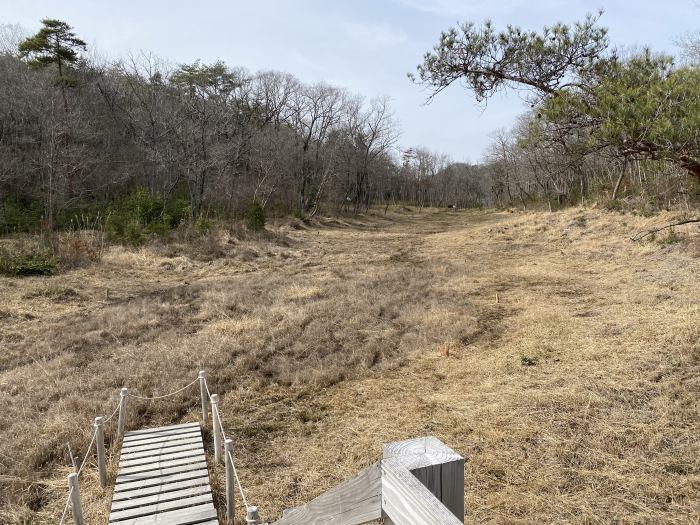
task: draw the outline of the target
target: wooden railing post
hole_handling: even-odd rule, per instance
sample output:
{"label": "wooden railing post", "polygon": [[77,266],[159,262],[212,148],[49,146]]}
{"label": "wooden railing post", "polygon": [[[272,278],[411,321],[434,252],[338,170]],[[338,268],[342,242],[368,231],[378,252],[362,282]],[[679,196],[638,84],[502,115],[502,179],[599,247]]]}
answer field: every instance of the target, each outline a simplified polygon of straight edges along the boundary
{"label": "wooden railing post", "polygon": [[235,504],[234,489],[235,482],[234,477],[232,457],[233,452],[232,441],[233,440],[226,438],[224,444],[226,483],[226,519],[228,524],[233,525],[235,518]]}
{"label": "wooden railing post", "polygon": [[212,426],[214,441],[214,455],[215,463],[219,464],[220,460],[221,448],[220,437],[219,432],[224,430],[219,428],[219,421],[218,404],[219,398],[218,394],[212,394],[211,397],[212,421]]}
{"label": "wooden railing post", "polygon": [[384,458],[382,462],[382,512],[386,524],[410,523],[418,525],[426,525],[434,523],[449,524],[464,524],[464,458],[456,453],[435,437],[422,437],[384,445]]}
{"label": "wooden railing post", "polygon": [[258,508],[257,506],[250,506],[247,508],[246,523],[248,525],[258,525],[259,521]]}
{"label": "wooden railing post", "polygon": [[206,427],[208,420],[208,413],[207,394],[205,374],[205,370],[199,370],[199,377],[201,401],[202,415],[203,426]]}
{"label": "wooden railing post", "polygon": [[121,389],[119,410],[118,429],[118,434],[123,437],[125,430],[126,406],[128,394],[128,389],[125,387]]}
{"label": "wooden railing post", "polygon": [[78,479],[78,473],[72,473],[68,475],[69,490],[71,490],[71,506],[75,525],[84,525],[83,513],[81,503]]}
{"label": "wooden railing post", "polygon": [[107,484],[106,458],[104,440],[103,421],[103,417],[96,417],[94,422],[96,437],[96,442],[97,460],[101,487],[105,488]]}

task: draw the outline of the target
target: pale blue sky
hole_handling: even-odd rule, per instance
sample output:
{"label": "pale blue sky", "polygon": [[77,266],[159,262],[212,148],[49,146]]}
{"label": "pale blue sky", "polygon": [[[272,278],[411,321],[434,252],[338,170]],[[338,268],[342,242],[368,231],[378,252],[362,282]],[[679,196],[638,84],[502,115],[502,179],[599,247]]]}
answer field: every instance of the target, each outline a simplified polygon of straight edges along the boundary
{"label": "pale blue sky", "polygon": [[148,50],[174,63],[223,60],[230,65],[243,66],[251,70],[276,69],[289,72],[308,82],[323,80],[368,96],[389,95],[402,128],[401,146],[421,145],[450,154],[454,160],[479,161],[489,141],[489,134],[501,127],[509,127],[526,106],[516,94],[492,100],[486,109],[476,105],[469,93],[455,86],[425,107],[425,93],[406,79],[406,72],[413,71],[424,53],[437,42],[440,31],[464,19],[480,22],[489,17],[499,27],[509,23],[535,29],[559,21],[571,23],[600,8],[606,10],[601,23],[609,28],[612,44],[631,47],[649,44],[656,50],[675,53],[674,39],[687,31],[700,29],[700,9],[698,0],[592,0],[540,0],[536,2],[521,0],[356,0],[352,1],[312,0],[203,1],[155,0],[62,0],[0,0],[0,23],[17,23],[33,31],[39,28],[39,18],[54,17],[68,21],[85,40],[113,58],[131,51]]}

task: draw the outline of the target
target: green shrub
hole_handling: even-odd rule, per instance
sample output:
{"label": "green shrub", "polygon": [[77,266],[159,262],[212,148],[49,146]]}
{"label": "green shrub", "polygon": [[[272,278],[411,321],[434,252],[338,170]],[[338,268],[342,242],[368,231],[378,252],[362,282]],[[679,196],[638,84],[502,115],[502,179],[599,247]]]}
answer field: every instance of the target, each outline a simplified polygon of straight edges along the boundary
{"label": "green shrub", "polygon": [[194,222],[194,230],[199,236],[203,236],[211,232],[212,228],[211,222],[201,216]]}
{"label": "green shrub", "polygon": [[53,274],[56,269],[58,261],[49,250],[43,249],[22,250],[15,252],[10,252],[7,248],[0,251],[0,274],[12,276],[49,275]]}
{"label": "green shrub", "polygon": [[130,218],[137,221],[143,225],[147,225],[157,221],[162,220],[164,209],[164,200],[159,196],[151,194],[142,188],[137,188],[125,199],[124,206]]}
{"label": "green shrub", "polygon": [[36,200],[26,203],[8,199],[4,201],[0,202],[0,234],[37,232],[40,229],[41,219],[43,215],[43,207],[41,203]]}
{"label": "green shrub", "polygon": [[261,231],[265,229],[265,214],[263,206],[257,201],[254,201],[249,208],[247,214],[247,225],[250,230],[257,231]]}
{"label": "green shrub", "polygon": [[143,230],[141,226],[137,220],[133,220],[126,224],[123,234],[123,239],[133,246],[137,246],[141,245],[145,241],[144,237]]}
{"label": "green shrub", "polygon": [[137,188],[127,196],[110,204],[106,215],[105,229],[110,239],[121,242],[125,242],[137,246],[145,242],[148,235],[164,236],[171,230],[177,227],[188,219],[191,213],[190,203],[183,198],[166,199],[158,195],[153,195],[142,188]]}

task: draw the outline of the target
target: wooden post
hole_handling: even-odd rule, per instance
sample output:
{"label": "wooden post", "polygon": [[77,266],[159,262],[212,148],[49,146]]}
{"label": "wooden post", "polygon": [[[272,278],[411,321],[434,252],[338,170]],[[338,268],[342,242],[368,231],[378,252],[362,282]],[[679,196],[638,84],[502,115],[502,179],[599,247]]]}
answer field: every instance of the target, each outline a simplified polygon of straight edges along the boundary
{"label": "wooden post", "polygon": [[80,497],[80,494],[78,480],[78,473],[72,473],[68,475],[69,490],[72,490],[71,495],[71,502],[73,517],[75,525],[84,525],[83,515]]}
{"label": "wooden post", "polygon": [[103,421],[103,417],[96,417],[95,420],[96,443],[97,459],[101,487],[105,488],[107,484],[107,479],[106,458],[104,442]]}
{"label": "wooden post", "polygon": [[208,420],[208,410],[205,371],[200,369],[199,374],[199,378],[201,399],[202,415],[203,426],[206,427]]}
{"label": "wooden post", "polygon": [[78,472],[78,467],[69,442],[68,441],[67,446],[68,450],[71,461],[71,463],[75,472]]}
{"label": "wooden post", "polygon": [[214,455],[215,463],[219,464],[220,460],[221,445],[219,432],[223,430],[218,428],[219,424],[218,403],[219,399],[218,394],[212,394],[211,397],[212,421],[212,426],[214,441]]}
{"label": "wooden post", "polygon": [[258,506],[250,506],[247,508],[246,523],[248,525],[256,525],[259,523],[258,510]]}
{"label": "wooden post", "polygon": [[121,437],[124,435],[125,427],[126,407],[126,403],[128,395],[128,389],[125,387],[121,389],[121,394],[119,410],[118,429],[118,433]]}
{"label": "wooden post", "polygon": [[226,482],[226,517],[227,523],[233,525],[235,518],[235,505],[234,488],[235,482],[234,477],[232,457],[233,451],[232,440],[227,438],[224,443]]}
{"label": "wooden post", "polygon": [[[390,491],[396,489],[407,481],[413,486],[410,492],[415,492],[414,478],[445,507],[460,523],[464,523],[464,458],[456,453],[435,437],[424,437],[385,444],[382,477],[383,512],[386,524],[393,524],[387,508],[397,509],[396,505],[401,503],[401,498],[392,500],[386,497]],[[415,496],[415,508],[398,510],[408,511],[413,518],[412,523],[422,523],[412,512],[420,512],[421,503],[419,497]],[[445,518],[436,520],[434,515],[426,520],[430,523],[452,523]],[[438,512],[430,502],[425,498],[426,509],[431,509],[431,513]],[[402,467],[413,476],[405,477],[398,467]]]}

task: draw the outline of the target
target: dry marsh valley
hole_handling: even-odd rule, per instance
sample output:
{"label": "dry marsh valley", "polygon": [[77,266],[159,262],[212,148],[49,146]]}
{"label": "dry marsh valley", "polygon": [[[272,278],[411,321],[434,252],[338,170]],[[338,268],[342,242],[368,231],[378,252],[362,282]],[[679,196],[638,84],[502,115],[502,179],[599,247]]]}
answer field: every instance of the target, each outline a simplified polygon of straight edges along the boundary
{"label": "dry marsh valley", "polygon": [[[696,224],[680,228],[675,236],[633,243],[629,235],[670,217],[644,218],[581,208],[555,213],[458,212],[399,209],[347,220],[327,219],[310,224],[289,221],[272,226],[267,238],[247,240],[225,232],[213,233],[201,246],[153,245],[141,249],[109,248],[100,263],[46,278],[0,279],[0,523],[55,523],[63,509],[69,463],[67,441],[81,459],[92,433],[93,417],[111,413],[122,385],[143,396],[171,391],[193,379],[200,367],[206,368],[212,389],[221,394],[223,423],[235,437],[240,474],[249,499],[260,506],[263,519],[273,521],[284,508],[302,504],[380,458],[382,443],[432,433],[465,456],[465,523],[698,523],[700,517],[700,236]],[[127,428],[197,420],[199,403],[195,388],[179,396],[155,402],[130,401]],[[111,492],[101,490],[93,464],[81,478],[87,523],[106,522]],[[112,421],[107,433],[111,475],[117,466]],[[222,472],[211,473],[220,499]]]}

